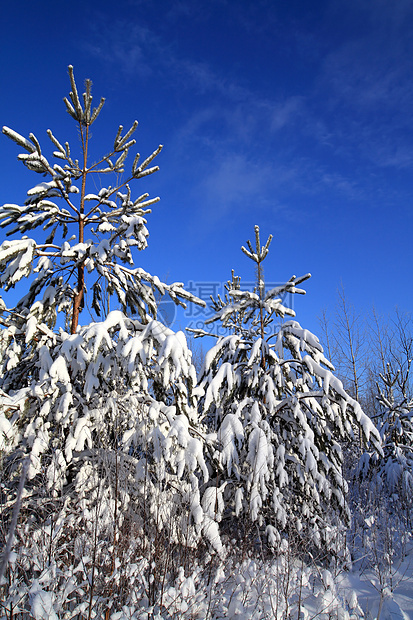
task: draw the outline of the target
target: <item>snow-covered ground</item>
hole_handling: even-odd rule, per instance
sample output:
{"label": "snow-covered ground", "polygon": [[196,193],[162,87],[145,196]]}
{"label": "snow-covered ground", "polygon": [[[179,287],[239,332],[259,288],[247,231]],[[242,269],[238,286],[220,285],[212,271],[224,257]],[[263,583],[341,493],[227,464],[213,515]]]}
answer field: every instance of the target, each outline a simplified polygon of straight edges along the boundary
{"label": "snow-covered ground", "polygon": [[371,619],[380,618],[380,620],[413,620],[413,550],[411,550],[403,560],[393,562],[394,571],[382,580],[384,588],[380,584],[380,575],[377,571],[353,572],[347,573],[343,579],[342,586],[350,589],[357,594],[359,604],[364,613],[366,618]]}
{"label": "snow-covered ground", "polygon": [[353,570],[341,573],[334,577],[327,570],[321,576],[324,587],[314,589],[314,596],[307,598],[304,602],[305,611],[302,615],[306,620],[330,618],[338,618],[342,620],[354,620],[364,618],[368,620],[413,620],[413,549],[401,560],[394,561],[392,572],[385,574],[375,570]]}
{"label": "snow-covered ground", "polygon": [[232,618],[236,620],[288,620],[295,618],[306,620],[362,620],[413,620],[413,548],[401,560],[394,559],[391,571],[356,569],[334,572],[315,565],[306,566],[295,559],[290,565],[285,557],[258,568],[254,561],[239,567],[238,573],[227,581],[219,607],[218,604],[210,618]]}

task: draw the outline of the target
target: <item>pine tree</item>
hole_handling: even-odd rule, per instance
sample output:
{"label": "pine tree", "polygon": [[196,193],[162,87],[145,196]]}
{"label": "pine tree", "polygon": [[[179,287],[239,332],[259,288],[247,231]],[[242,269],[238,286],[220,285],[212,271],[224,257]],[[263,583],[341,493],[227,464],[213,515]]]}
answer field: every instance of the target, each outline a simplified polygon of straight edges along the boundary
{"label": "pine tree", "polygon": [[412,359],[409,359],[403,372],[399,369],[395,372],[391,370],[391,365],[387,364],[386,373],[380,373],[380,383],[377,383],[377,397],[379,409],[379,422],[378,426],[383,446],[383,454],[365,452],[360,461],[359,470],[362,475],[369,480],[375,492],[381,490],[390,502],[394,504],[393,509],[396,513],[400,513],[401,509],[407,509],[407,514],[410,514],[412,507],[413,477],[413,401],[409,394],[409,378]]}
{"label": "pine tree", "polygon": [[[111,151],[97,162],[89,163],[90,128],[97,119],[104,104],[104,99],[92,110],[91,81],[87,80],[82,106],[78,93],[71,65],[69,71],[71,86],[70,99],[64,98],[67,110],[78,126],[81,144],[80,159],[74,159],[68,141],[63,146],[49,129],[47,133],[55,149],[52,156],[60,162],[52,165],[45,157],[35,136],[31,133],[28,140],[9,128],[3,126],[3,133],[26,151],[18,156],[27,168],[51,180],[39,183],[28,191],[28,199],[23,207],[9,203],[3,206],[0,212],[1,227],[9,227],[8,236],[17,232],[24,233],[37,229],[51,230],[45,242],[40,243],[26,237],[2,243],[0,255],[0,283],[7,290],[15,286],[18,281],[32,274],[37,274],[30,286],[29,292],[17,303],[16,312],[30,308],[30,313],[47,323],[54,322],[57,309],[66,313],[71,334],[76,333],[80,313],[86,302],[86,275],[91,272],[95,277],[89,287],[91,294],[90,305],[99,317],[107,296],[115,295],[122,310],[140,314],[141,320],[146,321],[148,314],[155,318],[157,305],[153,293],[169,294],[176,303],[182,304],[182,299],[191,299],[191,295],[184,291],[181,284],[166,285],[140,268],[132,269],[133,263],[132,248],[146,249],[148,235],[145,216],[151,212],[148,207],[157,202],[159,198],[149,199],[148,194],[143,194],[133,201],[131,197],[130,182],[152,175],[159,167],[150,165],[162,149],[161,145],[140,164],[140,154],[135,155],[130,174],[126,180],[102,188],[98,193],[87,193],[87,184],[95,175],[109,174],[116,179],[125,172],[125,161],[136,140],[132,137],[138,126],[137,120],[123,136],[123,127],[119,126]],[[61,237],[58,243],[55,239],[59,232]],[[91,239],[86,238],[90,231]]]}
{"label": "pine tree", "polygon": [[[210,456],[215,472],[210,479],[216,482],[215,509],[221,516],[232,513],[240,522],[244,519],[267,533],[269,544],[276,544],[280,533],[293,527],[318,545],[330,542],[333,523],[348,522],[350,516],[345,496],[347,487],[342,473],[343,457],[340,441],[354,437],[354,429],[359,429],[366,440],[379,448],[380,438],[377,431],[358,403],[345,392],[341,383],[333,374],[334,368],[325,357],[319,339],[294,320],[284,320],[286,316],[293,317],[296,313],[282,302],[286,294],[305,294],[299,285],[309,278],[309,274],[299,278],[293,276],[289,281],[266,292],[262,264],[268,253],[272,237],[261,247],[258,226],[255,226],[255,249],[250,242],[241,251],[256,264],[257,285],[253,292],[241,290],[240,281],[233,275],[225,299],[218,298],[214,303],[215,314],[206,323],[221,322],[229,331],[228,335],[218,338],[217,343],[207,352],[199,380],[204,392],[200,405],[203,418],[217,434],[217,446]],[[207,332],[195,329],[195,336],[204,336]],[[236,527],[231,519],[231,536]]]}
{"label": "pine tree", "polygon": [[[49,129],[48,135],[55,149],[53,155],[58,163],[50,164],[33,133],[27,139],[5,126],[3,132],[25,151],[17,157],[28,169],[45,177],[30,190],[24,207],[9,203],[0,208],[0,226],[24,236],[3,242],[0,248],[0,284],[7,292],[27,277],[29,284],[23,297],[11,309],[1,300],[0,367],[0,412],[3,521],[6,533],[19,482],[27,473],[18,541],[18,561],[9,572],[9,601],[23,600],[45,566],[49,566],[52,586],[64,596],[69,578],[72,607],[87,597],[89,618],[98,588],[96,573],[115,575],[119,554],[137,554],[137,546],[146,556],[149,583],[147,596],[154,594],[157,582],[151,561],[160,550],[154,546],[160,531],[170,545],[195,545],[202,533],[219,552],[220,544],[214,525],[201,506],[199,484],[209,478],[203,454],[203,437],[198,428],[196,399],[192,389],[197,379],[183,332],[175,333],[156,319],[156,296],[168,294],[176,304],[204,303],[184,290],[181,283],[166,284],[134,264],[134,251],[146,249],[148,234],[146,216],[158,198],[150,199],[146,193],[133,200],[130,184],[159,170],[151,165],[161,146],[140,163],[139,153],[134,158],[130,174],[120,181],[138,122],[124,133],[120,125],[110,152],[95,163],[89,163],[90,129],[102,109],[104,98],[93,110],[90,79],[81,98],[70,66],[71,93],[65,104],[79,131],[81,156],[76,160],[68,143],[61,143]],[[98,174],[117,179],[96,193],[88,193],[88,182]],[[75,590],[84,573],[74,571],[75,563],[83,563],[90,577],[87,593]],[[81,326],[78,320],[83,309],[90,307],[102,320]],[[122,529],[135,532],[128,544],[118,542]],[[39,240],[46,230],[51,230],[46,240]],[[116,598],[111,584],[110,596]]]}

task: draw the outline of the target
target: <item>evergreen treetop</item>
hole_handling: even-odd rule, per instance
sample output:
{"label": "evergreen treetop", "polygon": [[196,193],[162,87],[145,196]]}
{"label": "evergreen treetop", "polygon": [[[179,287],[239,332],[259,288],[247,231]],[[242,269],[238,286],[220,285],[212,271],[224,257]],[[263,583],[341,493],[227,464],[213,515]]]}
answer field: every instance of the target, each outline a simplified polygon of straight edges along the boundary
{"label": "evergreen treetop", "polygon": [[[150,175],[159,169],[151,164],[162,149],[162,144],[142,162],[139,153],[135,155],[129,173],[125,175],[125,162],[130,150],[137,143],[133,137],[138,125],[137,121],[124,133],[122,124],[118,129],[112,148],[96,162],[89,163],[91,126],[97,119],[105,102],[103,97],[96,108],[92,108],[91,80],[86,80],[84,96],[79,96],[74,76],[73,67],[69,66],[71,91],[64,101],[68,112],[77,124],[80,141],[80,155],[76,159],[68,142],[62,144],[49,129],[47,133],[54,147],[53,157],[58,163],[50,163],[43,153],[39,141],[32,133],[27,139],[8,127],[3,127],[3,133],[24,150],[18,157],[28,169],[46,177],[27,192],[28,197],[24,205],[6,204],[0,208],[0,226],[8,229],[7,234],[26,233],[40,228],[44,231],[50,231],[46,239],[40,242],[27,237],[5,242],[0,246],[0,285],[7,290],[15,286],[22,278],[35,274],[27,293],[17,302],[16,311],[21,314],[37,316],[39,320],[54,324],[57,310],[64,311],[71,333],[75,333],[79,323],[79,315],[85,304],[89,304],[98,317],[108,313],[110,296],[114,296],[123,312],[138,313],[142,321],[147,322],[149,317],[156,317],[157,302],[154,292],[161,296],[168,294],[176,304],[184,305],[189,300],[204,304],[184,290],[182,283],[166,284],[139,267],[134,267],[132,249],[146,249],[148,233],[146,217],[151,211],[149,207],[159,200],[144,193],[134,200],[131,195],[131,183]],[[102,187],[97,193],[88,191],[88,184],[97,175],[112,175],[115,184]],[[85,299],[90,292],[91,300]]]}

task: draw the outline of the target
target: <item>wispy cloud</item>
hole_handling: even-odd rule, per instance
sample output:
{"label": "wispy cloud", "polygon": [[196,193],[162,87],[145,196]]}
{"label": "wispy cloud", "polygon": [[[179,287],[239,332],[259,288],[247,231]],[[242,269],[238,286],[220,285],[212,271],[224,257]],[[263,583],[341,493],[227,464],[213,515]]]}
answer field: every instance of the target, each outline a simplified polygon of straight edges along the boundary
{"label": "wispy cloud", "polygon": [[[402,0],[394,16],[389,0],[379,0],[383,13],[377,16],[370,2],[362,0],[361,6],[350,0],[350,9],[367,15],[371,27],[365,32],[361,28],[335,41],[331,34],[328,42],[319,43],[313,31],[306,33],[299,24],[289,30],[296,53],[311,55],[313,74],[303,90],[271,89],[261,90],[237,77],[236,73],[186,54],[176,38],[162,36],[160,30],[119,20],[115,23],[106,23],[104,15],[98,15],[89,51],[132,80],[137,76],[157,81],[181,101],[190,100],[187,113],[181,115],[169,138],[171,147],[179,156],[179,161],[190,164],[197,175],[192,184],[219,217],[239,204],[246,205],[255,200],[267,205],[277,195],[313,194],[331,191],[348,200],[367,200],[368,190],[363,187],[363,179],[380,167],[405,169],[413,164],[413,149],[410,142],[410,109],[413,102],[413,82],[405,77],[413,73],[413,37],[405,33],[402,16],[410,8]],[[259,6],[269,17],[270,29],[264,18],[256,19],[244,9],[237,12],[237,20],[251,36],[262,35],[265,39],[276,26],[285,45],[276,11],[267,0],[260,0]],[[213,9],[208,5],[205,15],[195,11],[193,4],[180,0],[164,15],[163,24],[172,28],[181,20],[206,20],[206,14]],[[339,25],[342,4],[333,0],[328,9]],[[132,0],[138,12],[144,7],[140,0]],[[225,0],[214,0],[214,4],[226,5]]]}
{"label": "wispy cloud", "polygon": [[131,25],[124,21],[120,20],[110,26],[99,24],[99,16],[97,16],[95,24],[91,26],[93,31],[92,37],[82,44],[87,52],[97,57],[110,68],[113,72],[115,68],[127,76],[146,76],[152,73],[153,69],[152,63],[147,60],[147,48],[153,44],[153,34],[147,29],[137,25]]}
{"label": "wispy cloud", "polygon": [[[336,153],[340,152],[354,159],[355,155],[374,166],[404,168],[412,163],[413,151],[411,144],[411,112],[413,101],[413,35],[406,27],[408,14],[413,17],[411,2],[390,3],[386,0],[378,0],[378,3],[362,2],[352,6],[352,1],[347,5],[361,21],[351,34],[332,48],[321,63],[312,99],[313,111],[322,119],[329,136],[328,141],[335,149]],[[342,11],[342,5],[336,9]]]}
{"label": "wispy cloud", "polygon": [[[281,97],[281,100],[272,101],[265,97],[260,97],[257,92],[242,84],[236,79],[205,62],[183,55],[177,50],[177,46],[172,44],[152,29],[144,25],[131,24],[121,18],[114,23],[108,23],[104,14],[97,13],[94,26],[94,33],[86,45],[90,53],[100,58],[112,67],[130,77],[134,75],[155,75],[167,84],[173,82],[175,87],[202,97],[207,94],[222,98],[227,102],[253,109],[270,119],[270,129],[276,131],[289,122],[300,105],[300,96]],[[192,15],[189,3],[182,2],[173,8],[174,17],[179,13]],[[224,0],[214,0],[215,4],[225,3]],[[133,0],[139,5],[141,0]]]}
{"label": "wispy cloud", "polygon": [[[230,209],[239,213],[248,208],[256,208],[260,205],[266,204],[268,200],[267,192],[269,184],[274,184],[274,172],[270,164],[264,165],[239,153],[233,153],[224,155],[203,178],[201,187],[204,200],[215,212],[215,216],[220,218],[227,214]],[[214,205],[218,206],[218,209],[214,209]]]}

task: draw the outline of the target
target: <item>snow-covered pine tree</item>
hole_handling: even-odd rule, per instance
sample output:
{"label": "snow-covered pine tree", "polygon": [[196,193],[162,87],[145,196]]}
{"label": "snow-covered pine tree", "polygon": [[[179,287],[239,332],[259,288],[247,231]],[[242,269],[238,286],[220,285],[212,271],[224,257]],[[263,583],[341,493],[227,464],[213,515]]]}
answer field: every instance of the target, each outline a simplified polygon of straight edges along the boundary
{"label": "snow-covered pine tree", "polygon": [[[208,351],[198,380],[204,391],[200,404],[204,421],[217,433],[218,445],[210,460],[215,470],[211,477],[217,486],[209,489],[211,515],[231,514],[236,518],[229,519],[230,537],[234,536],[238,524],[246,520],[266,532],[270,545],[274,545],[283,531],[293,527],[318,545],[331,541],[334,523],[348,522],[349,514],[346,498],[346,485],[342,471],[343,458],[340,442],[353,437],[354,428],[360,428],[365,440],[379,448],[380,437],[372,422],[362,411],[359,404],[344,391],[342,384],[333,374],[334,368],[324,355],[319,339],[294,320],[284,320],[285,315],[292,317],[296,314],[282,302],[285,295],[306,293],[298,286],[309,278],[309,274],[299,278],[294,276],[286,283],[266,291],[262,264],[268,253],[272,237],[261,247],[258,226],[255,226],[255,249],[250,242],[242,250],[256,265],[257,284],[254,292],[241,290],[239,278],[233,276],[225,299],[220,298],[214,302],[215,314],[206,323],[220,322],[231,333],[218,339],[215,345]],[[204,336],[207,332],[195,329],[195,336]]]}
{"label": "snow-covered pine tree", "polygon": [[412,360],[408,358],[406,366],[403,370],[392,371],[391,365],[387,364],[386,372],[380,375],[380,383],[377,383],[377,397],[379,408],[379,422],[378,427],[382,440],[383,454],[371,453],[366,452],[360,460],[359,471],[364,478],[368,479],[375,493],[381,491],[392,506],[392,511],[400,514],[402,510],[407,514],[409,521],[412,508],[413,480],[413,400],[409,391],[409,377]]}
{"label": "snow-covered pine tree", "polygon": [[[3,126],[3,133],[26,151],[18,156],[27,168],[50,180],[40,182],[27,192],[28,198],[24,206],[9,204],[3,206],[0,213],[1,227],[10,227],[7,234],[24,233],[41,227],[43,231],[52,229],[46,239],[39,242],[25,237],[3,243],[0,249],[0,283],[7,290],[15,286],[20,279],[37,273],[28,292],[16,305],[16,311],[32,308],[36,299],[41,299],[31,313],[48,323],[53,322],[57,309],[66,313],[72,335],[76,332],[87,289],[91,292],[90,306],[100,317],[107,297],[114,295],[123,312],[139,313],[142,320],[156,316],[155,291],[162,295],[169,294],[176,303],[182,303],[182,299],[194,299],[178,283],[166,285],[140,268],[133,268],[132,248],[146,249],[148,235],[145,216],[152,211],[147,207],[157,202],[159,198],[149,199],[148,194],[143,194],[135,200],[131,199],[130,183],[154,173],[159,167],[150,165],[162,149],[161,145],[140,164],[140,154],[135,155],[130,174],[119,183],[119,175],[125,174],[125,161],[136,140],[132,137],[138,126],[137,120],[123,136],[123,126],[119,126],[112,149],[97,162],[88,163],[91,136],[90,128],[97,118],[104,104],[104,98],[92,111],[91,80],[86,80],[82,104],[76,87],[72,66],[69,71],[72,89],[70,99],[64,98],[67,109],[78,126],[81,144],[80,159],[74,159],[68,141],[63,146],[49,129],[47,133],[55,149],[53,156],[59,163],[50,164],[43,153],[36,137],[31,133],[28,140],[9,128]],[[88,181],[102,174],[109,174],[115,181],[115,186],[102,187],[97,194],[87,192]],[[91,272],[94,278],[87,288],[85,277]]]}
{"label": "snow-covered pine tree", "polygon": [[[93,110],[90,79],[81,98],[70,66],[71,93],[64,101],[80,135],[80,156],[76,159],[68,142],[62,143],[48,130],[57,163],[50,163],[33,134],[27,139],[5,126],[2,131],[25,151],[17,157],[26,167],[44,177],[30,190],[25,205],[6,204],[0,208],[0,225],[23,235],[0,245],[0,283],[7,291],[28,277],[26,293],[11,309],[1,300],[0,364],[1,498],[4,537],[22,473],[27,471],[14,563],[9,566],[8,587],[2,605],[26,600],[40,574],[44,590],[52,587],[56,601],[59,596],[73,609],[85,604],[90,618],[98,591],[105,592],[109,577],[120,580],[119,557],[121,551],[133,563],[140,548],[149,599],[156,589],[153,562],[157,552],[154,532],[164,532],[169,548],[182,542],[193,545],[202,531],[218,551],[221,545],[212,522],[200,505],[199,482],[209,478],[203,455],[203,436],[197,430],[197,409],[192,388],[197,378],[183,332],[175,333],[156,319],[156,295],[169,295],[175,303],[183,305],[188,301],[204,304],[184,290],[181,283],[166,284],[133,264],[133,250],[147,247],[146,216],[158,198],[150,199],[146,193],[132,200],[130,184],[158,170],[150,165],[162,147],[141,162],[136,154],[129,174],[119,183],[138,122],[124,133],[120,125],[111,151],[96,162],[89,163],[90,128],[100,113],[104,100]],[[88,183],[98,175],[116,180],[96,193],[88,193]],[[90,305],[102,321],[79,326],[80,312]],[[109,594],[115,605],[118,588],[113,580]],[[113,297],[119,309],[108,312],[107,300]],[[118,545],[122,527],[127,538]],[[77,590],[87,574],[87,583]],[[60,312],[66,320],[56,321]],[[41,237],[50,228],[47,240]],[[33,231],[34,239],[25,235]]]}

